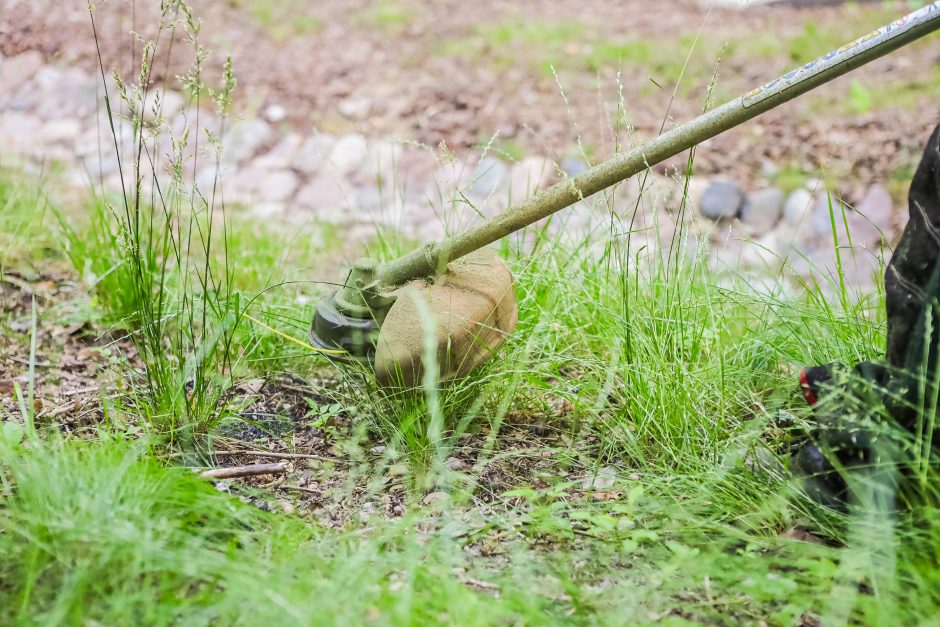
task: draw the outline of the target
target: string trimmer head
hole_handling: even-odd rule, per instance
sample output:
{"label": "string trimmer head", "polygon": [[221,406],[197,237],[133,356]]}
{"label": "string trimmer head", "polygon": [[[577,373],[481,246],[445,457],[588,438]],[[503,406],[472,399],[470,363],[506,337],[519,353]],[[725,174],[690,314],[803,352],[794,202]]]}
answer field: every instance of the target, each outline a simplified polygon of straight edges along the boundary
{"label": "string trimmer head", "polygon": [[414,386],[422,381],[425,365],[434,364],[442,381],[464,376],[489,359],[515,326],[517,313],[511,273],[494,253],[480,250],[495,241],[659,163],[940,28],[940,0],[927,6],[747,93],[642,145],[548,188],[477,227],[439,243],[429,244],[403,257],[381,265],[367,259],[356,262],[341,289],[318,304],[309,335],[310,342],[340,360],[355,361],[374,367],[377,380],[384,385]]}
{"label": "string trimmer head", "polygon": [[434,362],[441,382],[467,375],[489,359],[515,327],[517,314],[512,275],[500,258],[492,252],[481,249],[450,263],[436,277],[418,279],[390,288],[381,283],[375,262],[368,259],[358,260],[351,270],[345,286],[319,303],[309,333],[311,344],[322,349],[342,349],[339,360],[359,362],[373,368],[379,383],[386,386],[412,387],[421,383],[426,363]]}

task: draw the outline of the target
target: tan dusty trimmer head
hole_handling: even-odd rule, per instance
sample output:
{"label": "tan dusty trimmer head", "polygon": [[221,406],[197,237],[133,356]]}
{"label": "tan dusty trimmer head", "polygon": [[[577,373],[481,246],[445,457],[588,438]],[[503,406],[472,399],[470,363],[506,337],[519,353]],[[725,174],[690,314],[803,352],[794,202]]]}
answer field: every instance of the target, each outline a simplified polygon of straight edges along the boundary
{"label": "tan dusty trimmer head", "polygon": [[321,301],[314,316],[308,339],[335,359],[365,363],[373,367],[380,384],[410,386],[421,383],[425,364],[435,360],[442,382],[468,374],[492,356],[516,324],[517,312],[510,271],[495,254],[481,249],[495,241],[659,163],[940,28],[940,0],[914,12],[665,133],[655,139],[548,188],[477,227],[438,243],[428,244],[405,256],[382,265],[366,258],[355,263],[341,290]]}
{"label": "tan dusty trimmer head", "polygon": [[438,372],[437,380],[446,382],[469,374],[489,359],[514,329],[517,321],[517,310],[512,273],[493,251],[478,250],[450,263],[436,277],[415,279],[391,290],[383,290],[375,280],[374,262],[361,260],[355,264],[345,287],[319,304],[309,335],[310,342],[322,349],[341,349],[342,353],[331,355],[340,361],[358,361],[374,368],[377,381],[387,387],[414,387],[421,384],[426,363],[433,363]]}

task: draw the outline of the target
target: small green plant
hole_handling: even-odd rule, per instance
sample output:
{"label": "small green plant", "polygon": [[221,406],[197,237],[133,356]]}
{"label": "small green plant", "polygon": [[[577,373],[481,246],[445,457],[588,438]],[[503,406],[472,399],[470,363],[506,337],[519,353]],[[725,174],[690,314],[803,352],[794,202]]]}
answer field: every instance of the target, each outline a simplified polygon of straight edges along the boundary
{"label": "small green plant", "polygon": [[308,424],[313,427],[322,430],[327,435],[327,439],[334,439],[336,432],[336,421],[346,410],[342,404],[338,403],[321,404],[316,400],[309,397],[305,399],[310,409],[304,417],[308,419]]}

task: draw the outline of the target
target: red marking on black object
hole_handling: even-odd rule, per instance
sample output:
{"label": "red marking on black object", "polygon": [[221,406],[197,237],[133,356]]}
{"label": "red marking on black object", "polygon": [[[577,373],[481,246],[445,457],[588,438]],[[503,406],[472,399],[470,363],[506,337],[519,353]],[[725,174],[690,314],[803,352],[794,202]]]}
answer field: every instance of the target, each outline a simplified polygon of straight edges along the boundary
{"label": "red marking on black object", "polygon": [[809,380],[806,369],[802,369],[800,372],[800,379],[801,387],[804,397],[810,406],[815,405],[817,401],[817,398]]}

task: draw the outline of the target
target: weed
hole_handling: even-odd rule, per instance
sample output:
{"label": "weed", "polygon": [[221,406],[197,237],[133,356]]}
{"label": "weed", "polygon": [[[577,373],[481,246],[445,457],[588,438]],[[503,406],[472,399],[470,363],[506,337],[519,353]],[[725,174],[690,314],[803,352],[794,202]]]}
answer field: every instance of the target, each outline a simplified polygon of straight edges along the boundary
{"label": "weed", "polygon": [[[116,204],[101,195],[92,206],[90,228],[79,233],[61,219],[71,261],[95,289],[111,320],[130,332],[142,365],[137,391],[130,404],[159,435],[174,445],[192,445],[194,437],[207,432],[223,413],[221,395],[233,365],[232,341],[243,309],[240,294],[232,290],[225,215],[218,191],[218,165],[211,189],[201,190],[195,181],[196,165],[208,148],[210,159],[219,160],[226,115],[235,83],[230,61],[226,64],[219,89],[205,86],[202,69],[208,54],[199,43],[200,24],[184,3],[166,3],[163,8],[163,19],[153,41],[144,42],[135,83],[113,74],[117,94],[105,84],[104,104],[122,179],[122,194]],[[183,130],[173,136],[162,110],[160,91],[151,84],[151,74],[160,43],[180,36],[192,43],[193,63],[181,80],[198,107],[207,96],[217,104],[222,120],[218,129],[202,129],[186,120]],[[122,118],[130,124],[132,142],[129,152],[116,131]],[[105,62],[99,52],[99,64],[104,82]],[[216,259],[215,246],[222,246],[221,259]],[[169,145],[168,157],[162,152]]]}

